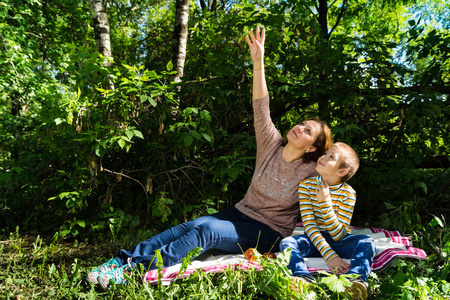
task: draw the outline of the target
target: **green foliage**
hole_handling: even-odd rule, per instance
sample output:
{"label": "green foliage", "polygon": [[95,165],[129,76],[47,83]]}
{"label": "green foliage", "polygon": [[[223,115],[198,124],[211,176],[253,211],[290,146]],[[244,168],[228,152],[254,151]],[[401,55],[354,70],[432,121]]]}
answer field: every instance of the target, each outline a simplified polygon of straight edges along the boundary
{"label": "green foliage", "polygon": [[[175,3],[143,1],[133,8],[128,0],[108,2],[112,52],[112,67],[103,67],[103,58],[97,53],[87,1],[58,0],[47,3],[37,0],[0,0],[0,190],[1,208],[0,231],[7,234],[20,225],[23,230],[56,233],[65,239],[97,237],[115,244],[132,245],[135,241],[127,234],[132,230],[138,237],[147,238],[170,226],[232,206],[243,197],[251,179],[256,155],[251,99],[251,62],[244,37],[250,28],[261,25],[266,28],[266,73],[271,99],[271,117],[282,134],[307,116],[318,116],[329,124],[336,140],[350,143],[360,155],[361,167],[350,183],[359,194],[353,224],[399,230],[420,237],[417,242],[434,253],[423,268],[437,271],[424,273],[409,263],[381,279],[379,290],[391,292],[399,297],[423,297],[421,287],[426,282],[428,296],[448,292],[448,286],[439,279],[448,276],[448,209],[448,171],[444,169],[416,169],[425,158],[450,154],[448,82],[450,68],[448,6],[438,1],[352,1],[342,10],[341,1],[328,2],[328,28],[318,21],[317,1],[291,0],[281,2],[247,1],[228,3],[225,10],[201,10],[197,3],[191,3],[186,61],[182,83],[173,83],[172,38]],[[213,293],[212,282],[226,295],[232,290],[249,292],[256,285],[255,297],[269,297],[289,283],[275,271],[271,277],[255,272],[256,279],[270,282],[266,287],[251,279],[248,285],[241,280],[246,274],[218,278],[199,275],[188,283],[195,288]],[[80,278],[81,261],[60,265],[42,263],[37,274],[55,286],[59,281],[73,297],[95,297],[96,291],[80,292],[75,278]],[[157,296],[145,285],[146,297],[157,299],[162,294],[178,295],[181,286],[174,285],[173,289],[160,287]],[[139,285],[116,289],[117,295],[143,295]],[[28,280],[8,271],[8,283],[24,284]],[[328,292],[336,278],[331,277],[318,285]],[[399,283],[392,287],[384,283],[396,278]],[[114,89],[107,89],[109,79]],[[436,241],[428,230],[440,238]]]}
{"label": "green foliage", "polygon": [[426,225],[421,227],[414,231],[413,240],[414,245],[423,249],[427,252],[428,257],[428,261],[413,262],[400,260],[396,260],[385,273],[382,278],[375,277],[376,287],[381,295],[390,295],[396,299],[447,299],[450,295],[450,285],[447,279],[450,272],[450,264],[448,258],[450,246],[450,233],[443,217],[434,216],[432,220]]}
{"label": "green foliage", "polygon": [[[90,224],[102,202],[124,211],[137,204],[140,218],[161,228],[180,222],[206,204],[217,209],[216,204],[231,206],[241,198],[251,177],[255,154],[250,96],[249,55],[243,38],[249,28],[263,23],[267,30],[266,65],[274,123],[284,132],[306,116],[319,116],[331,125],[335,138],[349,143],[360,153],[363,165],[352,183],[365,201],[358,203],[359,213],[366,214],[385,203],[402,211],[400,220],[391,208],[375,213],[393,216],[386,225],[402,229],[417,221],[414,211],[437,186],[428,186],[426,177],[411,170],[426,157],[448,153],[448,108],[444,95],[432,90],[433,85],[444,85],[448,71],[448,30],[444,26],[433,30],[419,20],[403,4],[354,2],[339,20],[340,4],[331,5],[327,16],[330,24],[341,21],[327,37],[310,1],[289,1],[278,3],[237,3],[222,15],[200,10],[195,4],[191,5],[189,38],[183,82],[177,85],[170,81],[173,74],[169,45],[159,46],[159,38],[167,37],[174,8],[143,1],[141,9],[132,9],[123,1],[113,3],[109,13],[114,65],[108,68],[102,66],[103,58],[95,51],[87,8],[74,1],[65,1],[39,12],[40,1],[22,3],[20,9],[8,1],[3,1],[1,36],[7,50],[3,55],[7,64],[1,65],[8,75],[1,80],[3,106],[0,116],[1,162],[0,189],[4,198],[7,227],[21,223],[32,228],[44,210],[56,216],[58,227],[82,220]],[[70,18],[55,11],[68,8],[83,25],[78,31]],[[35,59],[43,55],[42,48],[50,42],[49,28],[58,37],[42,61]],[[401,90],[406,85],[430,86],[429,91]],[[404,178],[405,187],[389,184],[399,177]],[[114,89],[105,89],[106,77],[113,81]],[[145,30],[138,25],[141,19],[148,20]],[[171,211],[174,219],[166,221]],[[410,9],[421,9],[419,4]],[[433,6],[441,12],[442,6]]]}
{"label": "green foliage", "polygon": [[[107,260],[116,250],[104,243],[90,245],[84,242],[63,243],[58,234],[50,238],[23,236],[17,227],[9,236],[1,239],[0,253],[2,272],[0,276],[0,292],[3,298],[12,299],[18,296],[25,298],[41,297],[46,298],[65,298],[70,297],[91,299],[103,297],[130,299],[254,299],[352,299],[343,292],[349,284],[346,276],[323,273],[318,277],[318,284],[313,284],[307,289],[298,286],[290,277],[287,267],[291,251],[282,251],[275,260],[263,258],[259,253],[255,252],[264,271],[259,271],[253,268],[242,270],[233,268],[225,269],[223,273],[211,274],[196,271],[187,279],[179,278],[168,286],[160,284],[153,286],[141,282],[141,275],[146,271],[142,266],[127,277],[128,283],[124,285],[116,285],[108,292],[102,292],[84,282],[86,274],[96,266]],[[418,232],[427,236],[413,242],[430,245],[438,234],[445,244],[444,248],[426,249],[429,254],[428,260],[418,262],[405,259],[397,259],[388,270],[381,273],[372,273],[368,280],[371,285],[372,299],[447,299],[450,295],[450,283],[445,279],[450,269],[449,259],[442,260],[439,253],[449,253],[449,231],[443,218],[435,218],[426,230]],[[181,272],[189,266],[190,260],[201,252],[201,248],[195,248],[183,260]],[[161,271],[162,258],[158,251],[155,258]],[[102,255],[92,255],[93,251]]]}

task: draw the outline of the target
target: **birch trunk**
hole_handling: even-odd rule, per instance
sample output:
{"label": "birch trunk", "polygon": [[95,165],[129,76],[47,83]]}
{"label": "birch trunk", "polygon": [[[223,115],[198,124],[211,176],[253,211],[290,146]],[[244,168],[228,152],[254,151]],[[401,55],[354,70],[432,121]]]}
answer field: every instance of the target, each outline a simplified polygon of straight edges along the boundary
{"label": "birch trunk", "polygon": [[[106,67],[112,66],[112,59],[107,59],[112,57],[111,50],[110,35],[110,31],[108,17],[106,9],[106,4],[104,0],[89,0],[90,11],[94,29],[97,51],[103,55],[106,58],[103,62],[103,66]],[[114,89],[113,83],[108,76],[107,81],[107,89]]]}
{"label": "birch trunk", "polygon": [[174,33],[174,37],[173,54],[172,61],[174,68],[177,72],[174,77],[174,82],[180,82],[183,76],[185,60],[186,56],[186,50],[188,31],[188,22],[189,4],[189,0],[176,0],[176,11]]}

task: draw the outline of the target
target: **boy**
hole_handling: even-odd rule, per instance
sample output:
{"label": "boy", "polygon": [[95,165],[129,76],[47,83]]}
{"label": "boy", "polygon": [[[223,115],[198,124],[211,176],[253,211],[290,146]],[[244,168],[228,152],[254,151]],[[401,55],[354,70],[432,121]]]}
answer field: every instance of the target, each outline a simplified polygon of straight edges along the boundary
{"label": "boy", "polygon": [[[353,293],[353,299],[367,299],[369,287],[367,281],[375,252],[375,242],[369,235],[351,235],[350,224],[356,199],[356,192],[345,182],[352,177],[359,167],[359,158],[355,151],[345,143],[335,143],[325,154],[318,159],[316,169],[320,176],[305,179],[299,185],[298,191],[302,221],[306,234],[288,237],[282,240],[280,244],[281,251],[288,248],[292,248],[290,262],[288,266],[296,280],[306,285],[316,282],[308,271],[303,257],[323,257],[331,270],[337,273],[358,274],[358,278],[352,279],[352,286],[346,289],[346,293]],[[341,258],[351,258],[350,265]]]}

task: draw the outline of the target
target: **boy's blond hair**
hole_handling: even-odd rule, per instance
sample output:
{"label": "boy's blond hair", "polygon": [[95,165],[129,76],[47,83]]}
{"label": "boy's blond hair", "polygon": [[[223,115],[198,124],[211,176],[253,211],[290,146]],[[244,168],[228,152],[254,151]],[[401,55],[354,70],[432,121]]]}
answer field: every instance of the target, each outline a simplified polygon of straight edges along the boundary
{"label": "boy's blond hair", "polygon": [[341,159],[339,168],[344,168],[348,170],[347,174],[342,177],[341,178],[341,182],[345,182],[349,180],[356,172],[358,169],[360,164],[358,155],[354,150],[352,147],[345,143],[339,142],[333,144],[333,146],[337,147],[341,153]]}

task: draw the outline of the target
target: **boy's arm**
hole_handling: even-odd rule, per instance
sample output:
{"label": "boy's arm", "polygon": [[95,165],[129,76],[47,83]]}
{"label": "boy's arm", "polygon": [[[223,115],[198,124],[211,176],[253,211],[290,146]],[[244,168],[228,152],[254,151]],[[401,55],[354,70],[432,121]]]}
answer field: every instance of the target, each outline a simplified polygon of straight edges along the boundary
{"label": "boy's arm", "polygon": [[339,257],[335,252],[329,245],[321,233],[315,217],[314,206],[313,202],[316,196],[310,192],[312,186],[304,181],[302,181],[299,186],[298,191],[300,206],[300,212],[305,232],[314,245],[318,250],[326,261],[328,264],[332,259]]}
{"label": "boy's arm", "polygon": [[[328,232],[333,239],[333,240],[337,241],[344,237],[351,232],[350,225],[356,200],[356,196],[353,190],[347,188],[347,185],[344,184],[341,188],[336,191],[334,191],[330,194],[329,188],[327,182],[323,180],[317,189],[317,194],[322,215],[324,221]],[[338,202],[338,210],[336,213],[333,207],[332,202]]]}

